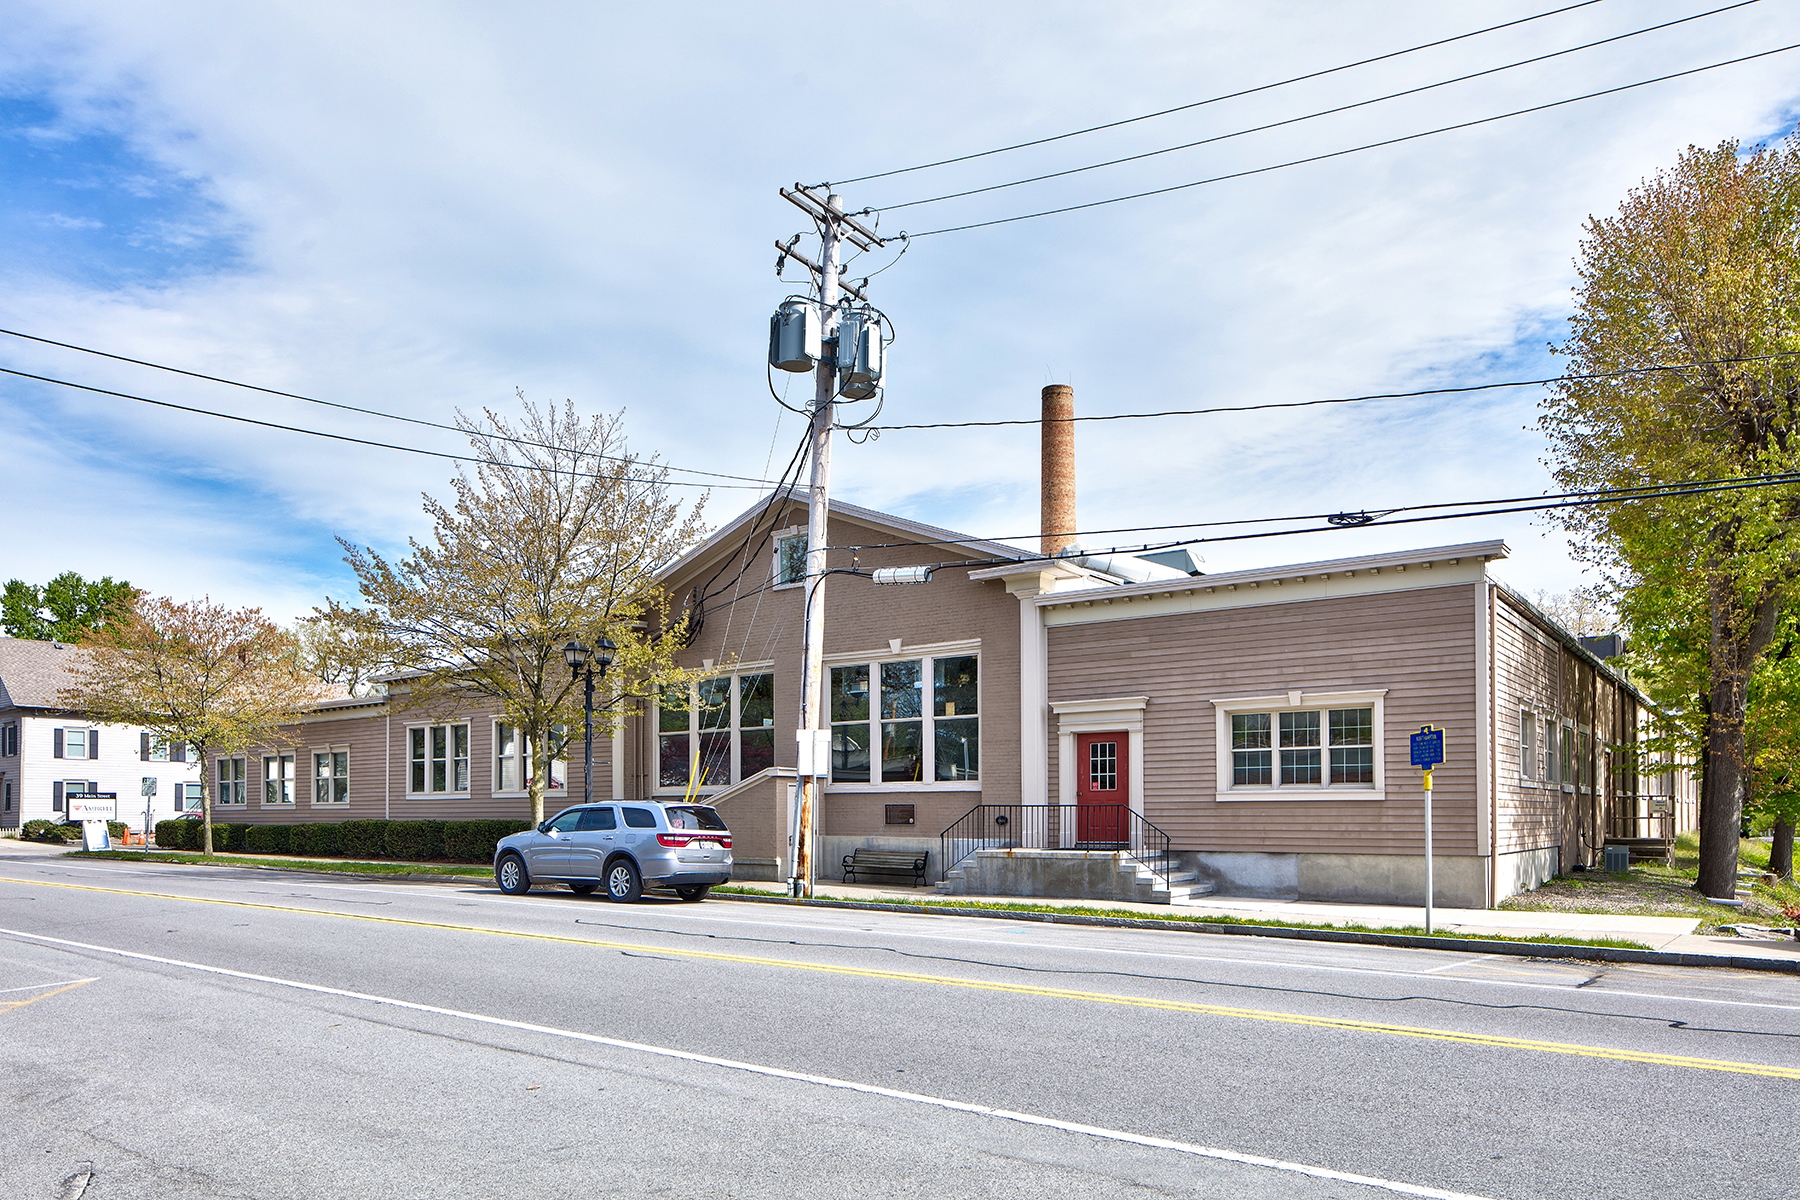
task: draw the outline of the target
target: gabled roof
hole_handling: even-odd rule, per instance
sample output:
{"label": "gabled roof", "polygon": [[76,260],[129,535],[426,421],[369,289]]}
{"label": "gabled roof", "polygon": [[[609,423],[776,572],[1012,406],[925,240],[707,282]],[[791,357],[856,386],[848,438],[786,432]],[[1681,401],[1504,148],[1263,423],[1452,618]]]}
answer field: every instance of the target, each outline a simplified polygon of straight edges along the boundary
{"label": "gabled roof", "polygon": [[[1007,561],[1018,561],[1038,556],[1020,548],[982,539],[895,515],[833,499],[829,505],[831,515],[893,531],[910,539]],[[669,579],[702,559],[720,545],[728,541],[769,510],[771,501],[764,500],[754,505],[715,532],[692,550],[658,573],[659,579]],[[773,504],[806,503],[808,488],[785,488],[777,496]],[[920,546],[921,551],[928,551],[932,546]]]}
{"label": "gabled roof", "polygon": [[56,709],[61,707],[59,694],[75,682],[74,674],[83,664],[86,652],[75,646],[59,642],[0,637],[0,707]]}

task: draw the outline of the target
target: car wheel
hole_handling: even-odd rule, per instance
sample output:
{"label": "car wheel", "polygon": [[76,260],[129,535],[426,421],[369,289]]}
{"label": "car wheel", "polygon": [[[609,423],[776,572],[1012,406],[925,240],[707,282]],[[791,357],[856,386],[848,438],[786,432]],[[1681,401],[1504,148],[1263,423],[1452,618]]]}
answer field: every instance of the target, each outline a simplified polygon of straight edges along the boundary
{"label": "car wheel", "polygon": [[710,885],[677,887],[677,894],[683,901],[696,902],[703,900],[711,890]]}
{"label": "car wheel", "polygon": [[529,890],[530,880],[525,865],[517,854],[508,854],[502,858],[495,868],[495,876],[498,887],[504,894],[513,895],[522,894]]}
{"label": "car wheel", "polygon": [[590,895],[597,890],[599,884],[592,882],[569,883],[570,890],[577,895]]}
{"label": "car wheel", "polygon": [[635,902],[641,897],[641,878],[635,865],[628,860],[622,858],[617,860],[607,868],[606,883],[609,898],[616,902]]}

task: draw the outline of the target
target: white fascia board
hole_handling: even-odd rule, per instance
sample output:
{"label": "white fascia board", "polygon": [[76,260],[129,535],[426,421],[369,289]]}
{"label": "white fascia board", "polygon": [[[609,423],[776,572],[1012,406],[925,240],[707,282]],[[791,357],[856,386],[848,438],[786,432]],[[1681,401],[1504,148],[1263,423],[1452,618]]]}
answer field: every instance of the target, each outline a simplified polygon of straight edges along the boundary
{"label": "white fascia board", "polygon": [[[1030,557],[1030,553],[1017,547],[975,538],[950,530],[833,499],[828,506],[832,515],[888,529],[920,540],[968,550],[1006,561],[1013,561]],[[729,540],[746,525],[766,511],[770,503],[766,499],[753,505],[715,532],[686,554],[655,574],[659,581],[670,579],[702,559],[722,543]],[[792,487],[783,490],[775,504],[806,503],[808,488]],[[928,550],[930,546],[920,546],[921,551]]]}
{"label": "white fascia board", "polygon": [[1487,579],[1487,562],[1510,554],[1504,540],[1481,542],[1372,555],[1105,588],[1062,591],[1039,597],[1035,602],[1043,611],[1045,625],[1079,624],[1190,612],[1236,608],[1474,583]]}

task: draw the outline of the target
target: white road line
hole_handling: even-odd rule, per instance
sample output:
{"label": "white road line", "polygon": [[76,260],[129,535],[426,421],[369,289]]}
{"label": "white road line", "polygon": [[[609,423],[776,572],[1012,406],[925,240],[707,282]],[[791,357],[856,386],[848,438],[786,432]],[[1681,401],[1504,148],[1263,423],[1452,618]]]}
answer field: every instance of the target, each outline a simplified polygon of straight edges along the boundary
{"label": "white road line", "polygon": [[13,992],[32,991],[97,981],[98,977],[91,977],[80,979],[68,980],[18,987],[0,989],[0,994],[5,994]]}
{"label": "white road line", "polygon": [[[1595,988],[1578,988],[1574,985],[1431,974],[1479,960],[1466,960],[1436,968],[1413,971],[1347,966],[1264,958],[1193,954],[1077,944],[1062,940],[1026,941],[891,929],[870,930],[794,921],[772,921],[740,916],[723,917],[669,908],[654,912],[654,920],[681,920],[778,929],[808,930],[837,935],[855,934],[1040,951],[1049,950],[1191,962],[1406,979],[1424,978],[1482,988],[1509,988],[1555,992],[1561,994],[1599,996],[1793,1012],[1800,1011],[1800,1005]],[[349,884],[307,883],[306,889],[327,888],[408,896],[441,902],[447,899],[576,913],[593,902],[586,901],[471,896],[463,893],[424,893],[398,888],[362,889]],[[1306,945],[1364,950],[1381,948],[1351,943],[1302,943]],[[621,922],[618,927],[645,933],[665,932],[652,927]],[[1074,927],[1046,927],[1044,932],[1062,934]],[[889,917],[907,914],[862,914],[861,910],[836,910],[870,916]],[[1154,936],[1164,931],[1130,931]],[[1089,926],[1094,933],[1117,932]],[[1229,981],[1205,981],[1231,987]],[[604,904],[595,911],[614,911]],[[1443,951],[1428,950],[1420,952],[1437,954]]]}
{"label": "white road line", "polygon": [[1488,1200],[1472,1195],[1172,1140],[1059,1120],[1048,1117],[680,1050],[381,996],[2,928],[0,934],[32,941],[446,1017],[547,1036],[558,1037],[773,1078],[1005,1120],[1100,1139],[1377,1189],[1396,1194],[1442,1200]]}
{"label": "white road line", "polygon": [[1437,967],[1429,968],[1419,973],[1427,975],[1472,965],[1499,957],[1493,954],[1488,954],[1456,962],[1444,964]]}

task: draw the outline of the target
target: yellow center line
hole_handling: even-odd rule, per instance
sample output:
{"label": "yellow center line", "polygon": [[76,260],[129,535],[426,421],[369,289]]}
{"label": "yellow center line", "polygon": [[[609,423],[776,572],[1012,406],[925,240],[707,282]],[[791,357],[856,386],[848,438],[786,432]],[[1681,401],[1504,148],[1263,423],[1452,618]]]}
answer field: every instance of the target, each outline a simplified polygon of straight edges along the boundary
{"label": "yellow center line", "polygon": [[1000,981],[991,981],[863,967],[501,929],[368,914],[318,910],[256,902],[0,877],[2,883],[198,903],[470,934],[478,934],[679,958],[804,971],[893,982],[920,984],[1320,1028],[1691,1069],[1800,1080],[1800,1067],[1789,1067],[1376,1022]]}
{"label": "yellow center line", "polygon": [[93,977],[68,983],[28,999],[0,1002],[0,1011],[9,1011],[27,1006],[96,981]]}

